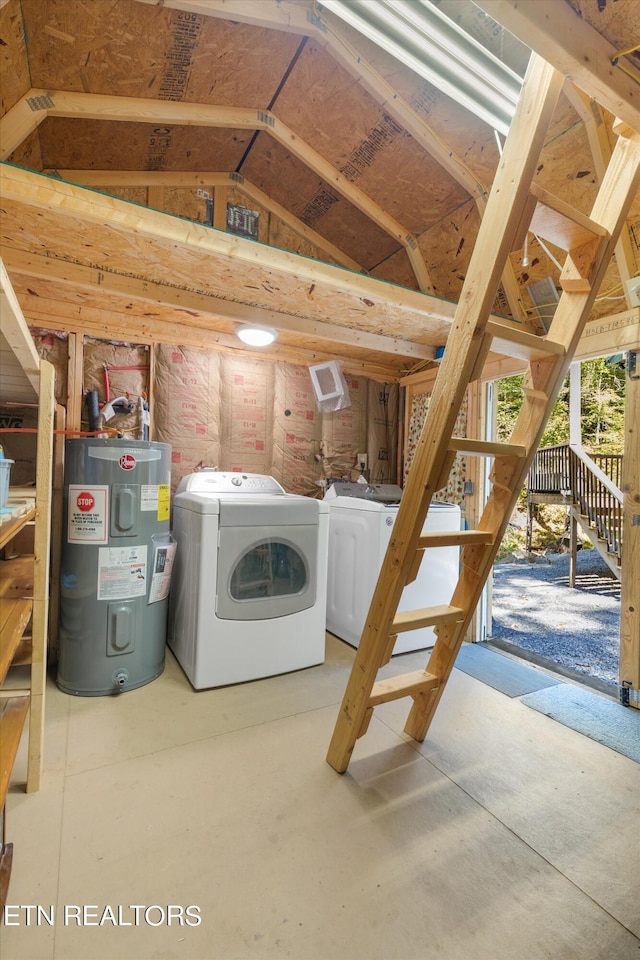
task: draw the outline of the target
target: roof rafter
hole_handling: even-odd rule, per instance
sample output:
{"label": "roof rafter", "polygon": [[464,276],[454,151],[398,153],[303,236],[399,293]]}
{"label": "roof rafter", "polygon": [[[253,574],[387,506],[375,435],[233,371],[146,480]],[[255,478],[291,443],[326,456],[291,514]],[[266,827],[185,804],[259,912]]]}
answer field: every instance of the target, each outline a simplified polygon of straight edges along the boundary
{"label": "roof rafter", "polygon": [[434,290],[416,238],[308,144],[302,141],[292,130],[269,111],[173,101],[121,97],[73,92],[37,90],[31,89],[0,122],[1,158],[5,160],[22,141],[24,127],[25,101],[35,103],[34,116],[39,124],[47,117],[81,118],[86,119],[204,126],[265,131],[334,188],[347,200],[396,240],[405,249],[421,290],[428,292]]}
{"label": "roof rafter", "polygon": [[[310,36],[320,45],[389,113],[456,182],[466,190],[475,201],[481,218],[484,214],[488,189],[461,158],[371,65],[358,49],[347,38],[342,24],[328,22],[320,16],[314,16],[311,6],[293,5],[285,0],[249,2],[245,0],[163,0],[163,5],[170,8]],[[526,323],[526,313],[522,304],[519,286],[512,265],[507,263],[502,278],[503,290],[514,318]],[[142,3],[154,5],[157,0],[138,0]]]}

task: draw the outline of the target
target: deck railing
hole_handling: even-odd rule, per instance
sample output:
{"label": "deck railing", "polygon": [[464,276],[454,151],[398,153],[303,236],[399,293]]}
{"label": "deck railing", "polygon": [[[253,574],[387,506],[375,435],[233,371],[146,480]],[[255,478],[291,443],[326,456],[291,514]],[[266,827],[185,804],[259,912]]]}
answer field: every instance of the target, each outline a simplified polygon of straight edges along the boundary
{"label": "deck railing", "polygon": [[529,472],[528,483],[528,494],[553,494],[562,495],[571,500],[596,537],[606,544],[607,551],[621,562],[623,520],[621,484],[623,456],[598,454],[590,455],[568,444],[538,449]]}

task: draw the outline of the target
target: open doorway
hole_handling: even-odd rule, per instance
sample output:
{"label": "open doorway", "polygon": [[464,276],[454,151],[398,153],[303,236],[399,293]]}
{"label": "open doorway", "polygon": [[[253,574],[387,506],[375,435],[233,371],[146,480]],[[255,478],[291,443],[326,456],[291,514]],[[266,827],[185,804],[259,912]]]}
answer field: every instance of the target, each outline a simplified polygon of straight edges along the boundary
{"label": "open doorway", "polygon": [[[621,473],[624,444],[625,360],[624,356],[592,359],[576,366],[564,384],[549,421],[530,474],[528,484],[519,501],[494,565],[491,623],[488,632],[489,643],[616,696],[619,672],[620,642],[620,533],[622,513]],[[510,433],[521,402],[519,376],[495,382],[496,434],[499,440]]]}

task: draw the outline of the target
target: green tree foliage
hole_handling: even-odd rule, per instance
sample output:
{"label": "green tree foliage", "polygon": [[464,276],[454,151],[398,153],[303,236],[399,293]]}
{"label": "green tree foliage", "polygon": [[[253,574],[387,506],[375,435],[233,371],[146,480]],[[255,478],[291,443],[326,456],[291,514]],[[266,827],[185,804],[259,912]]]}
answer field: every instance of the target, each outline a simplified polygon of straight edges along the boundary
{"label": "green tree foliage", "polygon": [[[607,362],[607,358],[598,358],[581,363],[581,422],[583,447],[589,452],[612,454],[622,454],[624,447],[624,420],[625,370],[616,362]],[[521,391],[522,376],[516,376],[497,381],[497,439],[505,441],[510,437],[522,403],[523,395]],[[567,443],[569,439],[569,377],[566,378],[549,419],[540,447],[544,447]]]}

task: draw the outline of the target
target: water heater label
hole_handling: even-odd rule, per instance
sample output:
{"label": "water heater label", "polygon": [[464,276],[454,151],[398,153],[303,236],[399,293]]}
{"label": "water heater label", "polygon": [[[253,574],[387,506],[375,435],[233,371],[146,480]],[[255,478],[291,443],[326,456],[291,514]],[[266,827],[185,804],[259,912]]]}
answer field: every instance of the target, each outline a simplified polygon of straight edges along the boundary
{"label": "water heater label", "polygon": [[108,600],[127,599],[145,595],[147,583],[147,545],[142,545],[119,548],[108,547],[99,549],[97,600]]}
{"label": "water heater label", "polygon": [[156,513],[156,518],[158,522],[170,519],[170,489],[169,484],[141,484],[141,500],[140,509],[143,511],[152,511]]}
{"label": "water heater label", "polygon": [[108,486],[104,485],[99,486],[69,485],[68,500],[68,523],[67,538],[69,543],[108,543],[108,526],[107,522],[108,502]]}

